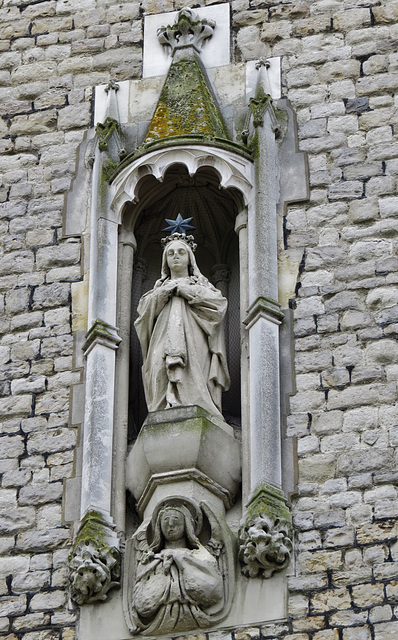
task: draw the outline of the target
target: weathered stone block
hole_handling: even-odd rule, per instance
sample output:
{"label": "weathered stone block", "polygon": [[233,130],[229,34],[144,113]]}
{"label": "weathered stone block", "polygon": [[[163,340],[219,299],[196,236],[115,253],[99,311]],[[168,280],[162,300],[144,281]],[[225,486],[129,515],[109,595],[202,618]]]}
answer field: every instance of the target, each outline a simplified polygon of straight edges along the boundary
{"label": "weathered stone block", "polygon": [[64,528],[53,528],[55,529],[45,530],[28,531],[18,535],[17,542],[17,547],[19,550],[33,552],[39,552],[47,550],[52,550],[70,540],[70,533],[68,529]]}
{"label": "weathered stone block", "polygon": [[23,613],[26,611],[27,601],[26,595],[20,595],[18,596],[10,596],[5,598],[0,601],[0,615],[2,616],[15,615]]}
{"label": "weathered stone block", "polygon": [[342,132],[346,134],[351,134],[355,133],[358,129],[358,120],[356,116],[350,115],[343,115],[345,116],[333,117],[329,117],[328,122],[327,128],[330,134],[336,134]]}
{"label": "weathered stone block", "polygon": [[27,448],[30,453],[52,453],[67,450],[73,447],[76,441],[76,429],[60,428],[46,431],[36,431],[31,433],[28,438]]}
{"label": "weathered stone block", "polygon": [[398,3],[393,1],[384,6],[379,6],[375,7],[373,14],[375,19],[376,24],[383,24],[396,23],[398,16]]}
{"label": "weathered stone block", "polygon": [[33,296],[33,302],[32,306],[34,310],[61,306],[69,303],[70,289],[69,284],[55,283],[56,284],[44,285],[35,288]]}
{"label": "weathered stone block", "polygon": [[379,467],[382,467],[387,470],[392,468],[394,463],[393,458],[393,452],[388,450],[387,451],[373,448],[371,457],[367,450],[359,451],[355,451],[349,454],[343,454],[337,458],[337,470],[342,473],[357,473],[366,472]]}
{"label": "weathered stone block", "polygon": [[311,599],[311,610],[315,613],[319,613],[333,609],[346,609],[350,608],[351,598],[350,594],[347,588],[338,588],[336,589],[328,590],[315,594]]}
{"label": "weathered stone block", "polygon": [[80,254],[80,247],[78,243],[68,243],[64,244],[58,245],[43,249],[39,249],[36,254],[36,262],[39,269],[48,269],[55,266],[63,266],[72,264],[76,264],[79,260]]}
{"label": "weathered stone block", "polygon": [[343,629],[343,640],[370,640],[371,636],[371,629],[367,626],[363,626],[359,627],[352,627]]}
{"label": "weathered stone block", "polygon": [[353,586],[352,591],[354,604],[359,607],[369,607],[369,606],[382,603],[384,600],[384,584],[372,584],[368,583],[368,584]]}
{"label": "weathered stone block", "polygon": [[[315,69],[308,67],[299,67],[290,70],[287,74],[287,80],[289,87],[293,87],[310,86],[318,83],[318,77]],[[317,117],[313,112],[313,117],[316,118]]]}
{"label": "weathered stone block", "polygon": [[331,27],[331,21],[330,16],[326,15],[319,15],[315,17],[311,17],[299,20],[295,20],[293,24],[292,35],[296,37],[305,37],[312,36],[321,32],[329,31]]}
{"label": "weathered stone block", "polygon": [[89,123],[90,115],[89,103],[84,103],[84,104],[65,107],[59,111],[58,120],[58,125],[64,129],[69,129],[79,127],[87,127]]}
{"label": "weathered stone block", "polygon": [[390,640],[394,635],[398,633],[398,621],[391,621],[391,622],[376,624],[374,627],[374,636],[375,640]]}
{"label": "weathered stone block", "polygon": [[330,201],[337,200],[349,200],[355,198],[362,198],[364,194],[364,184],[360,181],[346,181],[330,185],[328,192],[328,196]]}
{"label": "weathered stone block", "polygon": [[379,200],[379,209],[381,218],[385,218],[390,216],[394,216],[398,215],[398,197],[386,197],[388,198],[383,198]]}
{"label": "weathered stone block", "polygon": [[31,611],[42,611],[56,609],[61,607],[65,604],[66,600],[66,593],[63,591],[54,591],[46,593],[34,595],[31,601],[30,605]]}
{"label": "weathered stone block", "polygon": [[[360,544],[372,543],[389,540],[397,536],[398,528],[398,523],[395,523],[394,520],[386,520],[386,521],[379,523],[368,524],[358,528],[357,533],[357,539]],[[380,548],[378,548],[378,553],[380,552]]]}
{"label": "weathered stone block", "polygon": [[392,608],[389,604],[384,606],[376,606],[371,609],[369,615],[369,621],[374,624],[375,623],[389,620],[393,617]]}
{"label": "weathered stone block", "polygon": [[358,78],[360,74],[360,65],[359,61],[350,59],[352,60],[341,60],[325,63],[320,70],[320,80],[323,82],[329,82],[337,80],[344,80],[348,78]]}
{"label": "weathered stone block", "polygon": [[49,625],[50,621],[50,616],[46,614],[40,613],[35,613],[33,614],[29,614],[17,616],[13,621],[13,628],[17,631],[28,631],[33,628],[38,627],[45,626]]}
{"label": "weathered stone block", "polygon": [[24,529],[32,527],[35,523],[35,510],[30,507],[16,507],[7,509],[7,512],[0,514],[0,530],[3,534],[7,533],[18,532]]}
{"label": "weathered stone block", "polygon": [[50,586],[51,576],[50,571],[38,571],[32,572],[15,577],[13,581],[13,587],[14,591],[18,593],[23,592],[33,592]]}
{"label": "weathered stone block", "polygon": [[353,545],[354,543],[355,530],[352,528],[345,527],[332,529],[326,532],[325,541],[325,547],[329,548],[348,547]]}
{"label": "weathered stone block", "polygon": [[299,466],[300,470],[300,477],[302,481],[316,481],[321,482],[333,476],[335,471],[335,457],[330,454],[318,454],[311,457],[301,459]]}
{"label": "weathered stone block", "polygon": [[41,484],[37,484],[26,486],[21,488],[19,498],[19,504],[24,505],[37,505],[58,500],[62,495],[63,490],[62,483]]}

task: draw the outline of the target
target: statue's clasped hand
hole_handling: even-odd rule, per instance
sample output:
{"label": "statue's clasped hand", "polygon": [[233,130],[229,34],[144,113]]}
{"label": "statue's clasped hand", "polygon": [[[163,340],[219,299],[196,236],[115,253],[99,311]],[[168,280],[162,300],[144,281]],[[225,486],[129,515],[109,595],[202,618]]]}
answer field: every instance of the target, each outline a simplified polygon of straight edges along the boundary
{"label": "statue's clasped hand", "polygon": [[177,281],[178,282],[177,287],[176,294],[179,296],[183,297],[188,300],[190,300],[194,294],[193,289],[193,284],[190,280],[189,278],[184,278]]}
{"label": "statue's clasped hand", "polygon": [[162,289],[162,293],[167,294],[168,298],[169,297],[174,294],[177,290],[177,281],[175,280],[168,280],[163,284]]}
{"label": "statue's clasped hand", "polygon": [[163,553],[163,566],[164,574],[167,575],[170,573],[171,564],[172,565],[174,560],[174,556],[172,552],[171,551],[167,551]]}

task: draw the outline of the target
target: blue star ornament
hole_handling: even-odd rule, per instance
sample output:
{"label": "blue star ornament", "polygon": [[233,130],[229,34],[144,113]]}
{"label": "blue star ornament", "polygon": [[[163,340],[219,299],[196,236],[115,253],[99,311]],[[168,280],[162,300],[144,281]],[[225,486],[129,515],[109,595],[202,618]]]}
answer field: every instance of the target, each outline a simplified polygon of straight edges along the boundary
{"label": "blue star ornament", "polygon": [[183,219],[180,213],[178,213],[176,220],[166,219],[165,220],[169,225],[161,231],[168,231],[172,233],[170,234],[177,233],[181,233],[186,234],[190,230],[194,229],[196,228],[189,223],[193,220],[193,216],[186,219]]}

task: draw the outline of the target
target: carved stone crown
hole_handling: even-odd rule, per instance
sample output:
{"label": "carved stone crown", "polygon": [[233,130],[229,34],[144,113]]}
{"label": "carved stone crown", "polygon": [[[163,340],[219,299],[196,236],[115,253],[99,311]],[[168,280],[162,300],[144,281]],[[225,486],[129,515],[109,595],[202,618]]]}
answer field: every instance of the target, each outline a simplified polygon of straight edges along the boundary
{"label": "carved stone crown", "polygon": [[200,52],[204,42],[208,39],[212,37],[214,29],[216,25],[215,21],[202,19],[189,8],[183,8],[178,14],[177,20],[173,25],[163,26],[158,29],[157,33],[158,39],[161,45],[170,46],[173,54],[175,50],[187,47],[192,47],[198,52]]}
{"label": "carved stone crown", "polygon": [[173,233],[171,235],[161,239],[161,243],[164,248],[171,242],[176,240],[180,240],[184,242],[189,245],[192,251],[195,252],[198,245],[194,242],[194,238],[191,234],[187,236],[185,233]]}

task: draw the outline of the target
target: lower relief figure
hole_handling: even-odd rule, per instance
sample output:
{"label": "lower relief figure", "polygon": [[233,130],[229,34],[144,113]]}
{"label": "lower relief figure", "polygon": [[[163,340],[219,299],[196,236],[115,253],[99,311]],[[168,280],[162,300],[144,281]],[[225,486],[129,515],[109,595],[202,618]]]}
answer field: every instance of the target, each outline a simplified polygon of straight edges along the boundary
{"label": "lower relief figure", "polygon": [[155,509],[150,521],[144,522],[130,541],[126,550],[126,556],[131,581],[125,592],[125,608],[130,629],[134,632],[146,635],[165,634],[210,627],[224,612],[228,596],[225,579],[228,563],[228,551],[225,547],[220,524],[211,510],[203,502],[200,507],[193,501],[179,496],[161,501]]}

